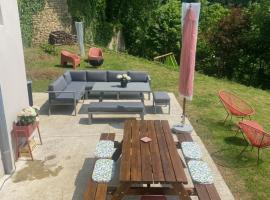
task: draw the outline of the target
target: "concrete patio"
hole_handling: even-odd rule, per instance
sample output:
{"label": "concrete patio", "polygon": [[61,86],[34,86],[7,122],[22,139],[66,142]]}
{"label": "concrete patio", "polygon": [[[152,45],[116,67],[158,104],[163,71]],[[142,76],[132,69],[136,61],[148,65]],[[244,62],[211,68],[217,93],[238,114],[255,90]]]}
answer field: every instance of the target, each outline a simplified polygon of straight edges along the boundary
{"label": "concrete patio", "polygon": [[[79,103],[77,107],[79,115],[71,117],[72,107],[68,108],[61,106],[53,108],[51,117],[47,115],[47,93],[34,93],[34,105],[41,106],[40,125],[43,144],[39,146],[33,151],[34,161],[27,160],[26,158],[20,158],[16,163],[16,171],[11,178],[7,180],[4,186],[0,192],[0,200],[29,200],[38,200],[42,199],[51,200],[80,200],[86,188],[87,182],[90,176],[90,171],[93,161],[95,146],[99,139],[100,134],[112,132],[116,133],[116,140],[121,141],[123,134],[123,123],[126,118],[122,115],[116,116],[106,115],[102,116],[98,116],[94,119],[93,124],[89,125],[86,111],[88,102],[97,100],[85,100],[84,104]],[[216,187],[221,199],[230,200],[234,198],[214,163],[200,139],[194,130],[192,134],[193,139],[200,144],[204,156],[203,160],[207,162],[214,174]],[[151,107],[152,101],[146,100],[147,112],[144,119],[161,119],[168,120],[171,126],[180,121],[181,108],[173,94],[170,94],[171,100],[171,114],[167,115],[167,108],[164,108],[164,114],[158,108],[158,114],[154,114]],[[114,179],[111,184],[117,186],[117,172]],[[139,199],[139,197],[127,197],[124,199]],[[173,196],[168,199],[178,199]],[[136,117],[132,115],[129,117]],[[174,135],[175,141],[177,140]]]}

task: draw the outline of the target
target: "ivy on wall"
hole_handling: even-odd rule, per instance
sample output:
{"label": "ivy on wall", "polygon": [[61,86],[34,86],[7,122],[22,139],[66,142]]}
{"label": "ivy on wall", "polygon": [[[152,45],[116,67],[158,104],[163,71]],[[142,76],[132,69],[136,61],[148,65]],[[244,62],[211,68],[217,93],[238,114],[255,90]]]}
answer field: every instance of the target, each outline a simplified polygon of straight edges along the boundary
{"label": "ivy on wall", "polygon": [[23,45],[25,47],[30,47],[32,42],[33,32],[33,16],[43,9],[45,5],[45,0],[30,0],[32,1],[26,0],[18,0],[18,7],[19,11],[21,28]]}
{"label": "ivy on wall", "polygon": [[105,12],[106,8],[106,0],[67,0],[69,11],[73,19],[73,21],[80,21],[84,22],[85,30],[85,42],[92,44],[93,43],[105,46],[110,42],[113,32],[113,23],[111,23],[106,20],[106,16]]}

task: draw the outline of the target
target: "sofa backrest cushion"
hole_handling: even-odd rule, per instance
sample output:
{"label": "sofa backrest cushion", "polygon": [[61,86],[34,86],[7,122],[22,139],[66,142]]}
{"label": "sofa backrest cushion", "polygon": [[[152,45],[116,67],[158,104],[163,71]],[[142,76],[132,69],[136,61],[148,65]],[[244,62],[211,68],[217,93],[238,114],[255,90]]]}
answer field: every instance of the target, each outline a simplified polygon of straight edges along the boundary
{"label": "sofa backrest cushion", "polygon": [[107,71],[87,71],[86,73],[87,81],[90,82],[107,82]]}
{"label": "sofa backrest cushion", "polygon": [[131,78],[131,80],[129,81],[134,82],[147,82],[148,80],[148,76],[147,72],[139,71],[129,71],[128,74]]}
{"label": "sofa backrest cushion", "polygon": [[[51,91],[62,91],[67,87],[67,83],[64,77],[62,76],[61,76],[51,84],[49,86],[48,90]],[[61,93],[50,93],[50,98],[54,98],[58,96]]]}
{"label": "sofa backrest cushion", "polygon": [[107,72],[108,82],[118,82],[121,80],[117,79],[117,75],[122,74],[120,75],[125,74],[127,74],[127,71],[109,71]]}
{"label": "sofa backrest cushion", "polygon": [[63,76],[64,76],[65,80],[66,80],[67,84],[71,83],[72,79],[70,73],[70,71],[66,71]]}
{"label": "sofa backrest cushion", "polygon": [[71,74],[72,81],[76,81],[85,82],[86,80],[86,72],[84,71],[70,71],[70,76]]}

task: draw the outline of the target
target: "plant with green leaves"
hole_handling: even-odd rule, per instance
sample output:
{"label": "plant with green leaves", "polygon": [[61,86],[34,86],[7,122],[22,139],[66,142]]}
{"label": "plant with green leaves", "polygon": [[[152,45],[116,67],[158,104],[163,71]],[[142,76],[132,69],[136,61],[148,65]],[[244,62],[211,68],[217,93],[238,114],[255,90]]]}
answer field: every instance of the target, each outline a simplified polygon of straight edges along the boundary
{"label": "plant with green leaves", "polygon": [[26,0],[18,0],[18,6],[20,18],[21,29],[22,35],[22,39],[24,47],[29,47],[32,45],[33,29],[33,16],[43,9],[45,5],[45,0],[30,0],[32,1]]}

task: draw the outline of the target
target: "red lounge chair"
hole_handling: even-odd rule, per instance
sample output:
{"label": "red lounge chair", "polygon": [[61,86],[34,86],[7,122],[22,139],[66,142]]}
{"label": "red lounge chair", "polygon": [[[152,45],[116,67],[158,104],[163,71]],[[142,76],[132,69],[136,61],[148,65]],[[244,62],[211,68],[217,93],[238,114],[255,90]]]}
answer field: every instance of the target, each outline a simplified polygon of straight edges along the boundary
{"label": "red lounge chair", "polygon": [[227,113],[227,115],[224,121],[224,124],[226,121],[230,114],[232,120],[232,116],[240,117],[243,121],[243,118],[248,116],[250,120],[250,116],[254,114],[255,114],[255,110],[246,102],[232,93],[222,90],[220,91],[219,92],[219,96],[220,100],[224,106],[225,109]]}
{"label": "red lounge chair", "polygon": [[[249,144],[253,147],[256,147],[258,150],[257,164],[258,164],[260,156],[260,149],[266,148],[270,147],[270,133],[267,133],[263,128],[261,125],[254,121],[245,120],[239,122],[238,125],[248,143]],[[248,144],[242,151],[240,154],[242,154],[248,146]]]}
{"label": "red lounge chair", "polygon": [[77,66],[80,65],[80,57],[75,54],[71,53],[67,51],[61,51],[61,65],[64,66],[68,63],[72,63],[73,69],[76,69]]}
{"label": "red lounge chair", "polygon": [[88,58],[89,62],[92,66],[97,67],[103,64],[103,54],[101,49],[100,48],[92,47],[91,49],[90,47],[88,54]]}

